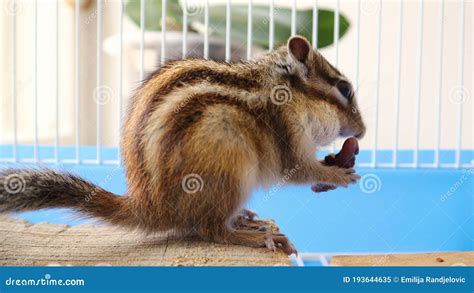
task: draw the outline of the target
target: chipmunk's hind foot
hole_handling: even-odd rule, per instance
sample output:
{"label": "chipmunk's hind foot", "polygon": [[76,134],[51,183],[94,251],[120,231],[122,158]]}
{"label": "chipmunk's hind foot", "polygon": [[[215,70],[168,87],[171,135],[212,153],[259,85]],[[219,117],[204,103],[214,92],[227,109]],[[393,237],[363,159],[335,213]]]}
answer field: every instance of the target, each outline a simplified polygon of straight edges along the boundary
{"label": "chipmunk's hind foot", "polygon": [[275,252],[279,249],[288,255],[290,255],[297,252],[295,247],[287,237],[279,231],[278,227],[273,220],[255,220],[257,219],[250,220],[238,215],[234,221],[232,227],[211,236],[211,240],[220,243],[233,244],[254,247],[265,247]]}

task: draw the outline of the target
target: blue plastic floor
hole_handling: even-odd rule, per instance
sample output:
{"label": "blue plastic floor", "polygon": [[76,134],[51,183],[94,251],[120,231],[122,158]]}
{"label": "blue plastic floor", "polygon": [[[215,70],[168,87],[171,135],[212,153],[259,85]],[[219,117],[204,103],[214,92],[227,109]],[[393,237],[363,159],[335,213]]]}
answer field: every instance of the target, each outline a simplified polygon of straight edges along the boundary
{"label": "blue plastic floor", "polygon": [[[348,188],[319,194],[312,192],[309,186],[285,186],[256,191],[248,204],[249,208],[257,211],[261,218],[274,218],[280,227],[295,244],[300,252],[327,252],[332,253],[375,252],[457,251],[474,250],[474,202],[473,197],[474,169],[368,169],[358,168],[358,173],[364,176],[359,183]],[[123,169],[113,165],[81,165],[66,164],[52,167],[69,170],[117,194],[123,194],[126,189]],[[44,221],[74,225],[83,222],[67,210],[46,210],[15,215],[36,223]],[[95,159],[95,148],[81,148],[82,159]],[[22,146],[18,153],[21,158],[32,158],[32,147]],[[74,158],[74,148],[61,148],[61,159]],[[51,158],[54,150],[49,147],[40,147],[40,158]],[[11,157],[11,146],[0,146],[0,159]],[[117,149],[109,149],[103,151],[104,159],[117,159]],[[454,157],[454,151],[442,151],[442,162],[449,163]],[[470,163],[473,158],[472,151],[462,151],[462,163]],[[433,152],[425,151],[420,153],[420,159],[425,163],[430,163]],[[412,156],[410,151],[403,151],[399,153],[401,160],[409,160]],[[376,155],[381,160],[390,158],[391,153],[382,151]],[[369,153],[362,153],[359,162],[371,157]],[[11,163],[0,163],[0,167],[11,166]]]}

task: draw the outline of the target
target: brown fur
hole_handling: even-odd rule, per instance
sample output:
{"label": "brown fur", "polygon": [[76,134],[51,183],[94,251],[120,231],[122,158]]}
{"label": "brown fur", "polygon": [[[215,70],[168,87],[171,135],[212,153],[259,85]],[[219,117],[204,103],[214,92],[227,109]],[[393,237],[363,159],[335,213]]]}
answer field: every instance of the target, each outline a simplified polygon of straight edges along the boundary
{"label": "brown fur", "polygon": [[[148,78],[133,97],[123,129],[122,146],[128,184],[128,194],[120,199],[98,188],[92,202],[94,206],[84,206],[81,210],[117,224],[141,229],[150,232],[172,229],[183,233],[190,232],[202,238],[220,242],[255,246],[280,247],[288,253],[294,252],[294,248],[284,235],[268,231],[261,221],[257,224],[242,207],[253,189],[258,186],[274,184],[291,169],[298,168],[289,179],[293,183],[313,184],[319,182],[335,186],[346,186],[359,178],[353,170],[327,166],[316,160],[314,153],[319,146],[329,144],[339,135],[363,135],[366,130],[355,100],[344,98],[335,86],[339,80],[347,80],[338,70],[333,67],[300,36],[289,40],[289,48],[283,47],[252,62],[230,64],[204,60],[184,60],[171,62]],[[184,184],[187,177],[193,175],[199,184],[195,192],[187,190]],[[283,104],[276,100],[276,88],[292,97]],[[81,191],[93,188],[86,183],[82,183]],[[75,207],[82,204],[74,202],[62,206]]]}

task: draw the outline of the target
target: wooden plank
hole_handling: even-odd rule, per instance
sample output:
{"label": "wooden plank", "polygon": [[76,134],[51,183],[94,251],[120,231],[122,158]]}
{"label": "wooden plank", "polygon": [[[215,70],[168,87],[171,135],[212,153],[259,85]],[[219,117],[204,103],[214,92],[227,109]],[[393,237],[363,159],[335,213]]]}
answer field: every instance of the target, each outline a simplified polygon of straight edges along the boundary
{"label": "wooden plank", "polygon": [[411,254],[412,253],[398,254],[370,255],[342,255],[333,257],[330,263],[331,266],[474,266],[474,251],[468,251],[464,252],[442,252]]}
{"label": "wooden plank", "polygon": [[73,227],[46,223],[34,224],[21,220],[0,216],[0,265],[19,266],[31,265],[36,266],[56,265],[69,266],[214,266],[288,266],[292,264],[283,252],[273,252],[265,248],[259,249],[240,246],[216,244],[202,241],[182,240],[170,240],[166,234],[147,236],[113,227],[88,225],[82,225]]}

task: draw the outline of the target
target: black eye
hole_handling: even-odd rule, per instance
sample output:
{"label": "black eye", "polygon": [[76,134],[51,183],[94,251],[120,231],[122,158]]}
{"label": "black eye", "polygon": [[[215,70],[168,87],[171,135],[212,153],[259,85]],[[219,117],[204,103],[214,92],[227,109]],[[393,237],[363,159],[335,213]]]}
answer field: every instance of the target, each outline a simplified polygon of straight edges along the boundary
{"label": "black eye", "polygon": [[353,97],[354,94],[351,86],[348,82],[341,80],[336,85],[337,88],[341,94],[343,96],[350,101]]}

